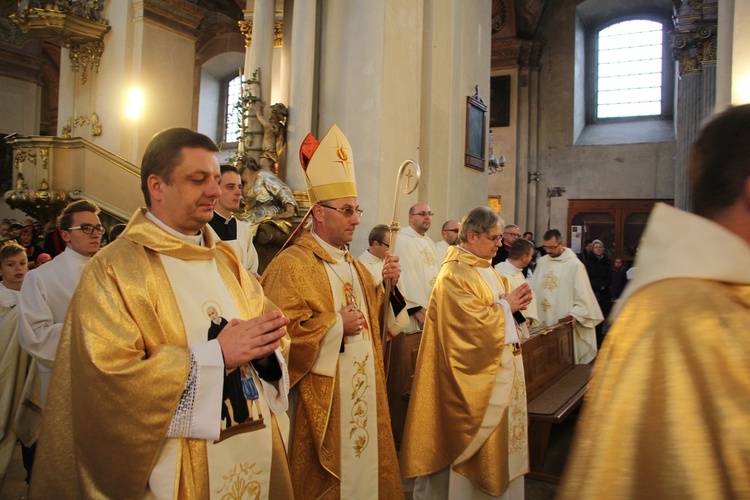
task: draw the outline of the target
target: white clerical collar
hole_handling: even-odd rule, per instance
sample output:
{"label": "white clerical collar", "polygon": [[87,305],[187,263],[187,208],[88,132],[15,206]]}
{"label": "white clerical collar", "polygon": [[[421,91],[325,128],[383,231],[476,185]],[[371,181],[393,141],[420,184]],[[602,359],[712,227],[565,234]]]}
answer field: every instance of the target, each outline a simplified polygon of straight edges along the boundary
{"label": "white clerical collar", "polygon": [[328,254],[337,261],[339,261],[345,258],[346,253],[348,253],[348,250],[343,250],[339,248],[333,246],[326,242],[319,236],[313,231],[310,231],[312,235]]}
{"label": "white clerical collar", "polygon": [[145,215],[158,226],[170,234],[188,243],[200,246],[205,246],[202,231],[195,235],[186,235],[175,230],[167,225],[148,210]]}
{"label": "white clerical collar", "polygon": [[367,251],[371,256],[380,261],[384,261],[385,260],[381,258],[374,254],[368,249],[367,250]]}
{"label": "white clerical collar", "polygon": [[524,269],[520,268],[519,268],[512,264],[510,261],[506,260],[500,263],[506,266],[504,267],[508,267],[508,268],[513,271],[520,272]]}
{"label": "white clerical collar", "polygon": [[233,213],[232,215],[231,212],[228,218],[222,215],[222,214],[215,210],[214,212],[223,219],[224,219],[224,225],[229,224],[233,217]]}

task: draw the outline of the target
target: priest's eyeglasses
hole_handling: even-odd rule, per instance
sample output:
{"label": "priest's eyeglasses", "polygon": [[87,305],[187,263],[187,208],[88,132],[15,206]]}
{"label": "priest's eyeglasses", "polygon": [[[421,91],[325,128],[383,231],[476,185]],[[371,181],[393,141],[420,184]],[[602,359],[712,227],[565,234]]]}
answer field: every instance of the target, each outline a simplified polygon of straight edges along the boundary
{"label": "priest's eyeglasses", "polygon": [[338,208],[320,203],[318,204],[321,206],[336,211],[342,214],[347,218],[349,218],[356,213],[359,218],[363,217],[364,211],[358,207],[356,208],[347,207],[345,208]]}
{"label": "priest's eyeglasses", "polygon": [[503,240],[503,236],[501,235],[491,236],[487,236],[487,235],[483,233],[480,235],[492,241],[495,243],[501,242]]}
{"label": "priest's eyeglasses", "polygon": [[104,228],[102,224],[95,226],[88,224],[83,224],[78,226],[68,228],[67,231],[78,230],[82,231],[85,234],[93,234],[95,231],[100,234],[104,234]]}

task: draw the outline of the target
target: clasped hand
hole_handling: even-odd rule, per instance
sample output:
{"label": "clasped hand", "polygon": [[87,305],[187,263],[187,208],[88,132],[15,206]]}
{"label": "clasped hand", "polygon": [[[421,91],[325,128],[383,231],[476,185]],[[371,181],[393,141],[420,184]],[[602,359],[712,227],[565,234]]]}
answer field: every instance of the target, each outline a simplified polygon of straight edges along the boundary
{"label": "clasped hand", "polygon": [[512,312],[526,309],[530,303],[533,297],[531,288],[526,282],[508,294],[501,294],[500,298],[505,299],[508,303]]}
{"label": "clasped hand", "polygon": [[283,316],[280,311],[273,311],[249,320],[232,319],[223,329],[217,338],[221,347],[227,369],[235,368],[247,362],[264,358],[275,351],[279,346],[281,338],[286,334],[286,326],[290,322],[289,318]]}

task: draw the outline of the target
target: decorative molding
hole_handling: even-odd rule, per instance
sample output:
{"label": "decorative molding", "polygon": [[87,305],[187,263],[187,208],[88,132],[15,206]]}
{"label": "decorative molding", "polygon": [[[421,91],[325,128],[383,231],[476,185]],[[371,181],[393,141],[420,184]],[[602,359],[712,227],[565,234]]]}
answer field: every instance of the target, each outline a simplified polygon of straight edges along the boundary
{"label": "decorative molding", "polygon": [[70,47],[69,56],[74,73],[78,74],[79,70],[82,86],[86,83],[88,76],[88,69],[90,65],[93,72],[98,73],[100,63],[104,48],[104,44],[101,40]]}
{"label": "decorative molding", "polygon": [[493,70],[498,69],[516,68],[533,69],[539,69],[539,65],[543,46],[543,42],[536,40],[524,40],[516,38],[508,39],[494,39],[493,37],[491,51],[491,66]]}
{"label": "decorative molding", "polygon": [[244,37],[245,41],[245,47],[247,48],[251,46],[252,38],[252,32],[253,20],[239,20],[238,23],[240,30]]}
{"label": "decorative molding", "polygon": [[[252,42],[252,36],[253,20],[241,20],[237,22],[245,39],[245,48],[250,47]],[[283,21],[276,20],[274,26],[274,42],[273,44],[274,48],[280,48],[283,44]]]}
{"label": "decorative molding", "polygon": [[492,0],[492,19],[491,32],[493,35],[501,30],[506,23],[508,19],[508,7],[505,0]]}
{"label": "decorative molding", "polygon": [[164,28],[192,39],[197,39],[199,27],[200,27],[205,15],[205,11],[187,0],[143,0],[143,15],[144,19]]}
{"label": "decorative molding", "polygon": [[680,76],[692,73],[701,73],[704,64],[714,64],[716,60],[717,32],[718,14],[716,0],[690,0],[676,9],[673,17],[675,30],[669,32],[671,50],[673,59],[678,63]]}

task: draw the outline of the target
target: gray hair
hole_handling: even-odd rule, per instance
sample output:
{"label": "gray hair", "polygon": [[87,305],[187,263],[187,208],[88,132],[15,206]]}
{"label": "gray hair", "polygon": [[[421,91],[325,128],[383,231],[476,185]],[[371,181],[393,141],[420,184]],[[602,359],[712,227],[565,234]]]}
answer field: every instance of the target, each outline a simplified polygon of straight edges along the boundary
{"label": "gray hair", "polygon": [[471,231],[480,234],[485,234],[490,230],[503,222],[500,216],[489,207],[477,207],[466,214],[462,220],[459,233],[459,240],[464,243],[468,241],[468,232]]}

